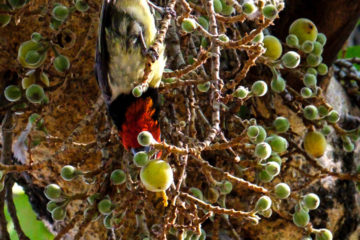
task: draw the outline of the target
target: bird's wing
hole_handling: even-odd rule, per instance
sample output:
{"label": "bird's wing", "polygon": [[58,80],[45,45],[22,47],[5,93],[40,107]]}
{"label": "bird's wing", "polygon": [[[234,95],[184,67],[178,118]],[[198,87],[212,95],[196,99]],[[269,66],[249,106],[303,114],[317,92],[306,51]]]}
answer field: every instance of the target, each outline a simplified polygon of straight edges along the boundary
{"label": "bird's wing", "polygon": [[96,54],[95,72],[98,83],[103,95],[106,102],[109,103],[112,95],[111,90],[109,83],[109,53],[107,48],[106,39],[105,28],[111,24],[111,9],[113,4],[113,0],[104,0],[103,3],[100,19],[99,34],[97,43]]}

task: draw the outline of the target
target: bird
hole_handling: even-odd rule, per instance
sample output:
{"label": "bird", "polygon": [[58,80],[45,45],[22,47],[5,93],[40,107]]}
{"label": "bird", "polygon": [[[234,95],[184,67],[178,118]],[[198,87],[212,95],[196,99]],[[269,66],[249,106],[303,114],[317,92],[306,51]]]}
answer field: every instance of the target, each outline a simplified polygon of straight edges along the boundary
{"label": "bird", "polygon": [[[134,154],[140,151],[150,151],[149,147],[140,146],[137,139],[138,134],[143,131],[147,131],[151,133],[155,141],[160,141],[159,110],[160,112],[158,86],[159,86],[166,61],[165,53],[165,47],[163,44],[158,47],[156,51],[150,47],[155,41],[157,34],[157,30],[154,16],[151,11],[149,4],[146,0],[104,0],[102,6],[96,50],[95,69],[95,73],[98,84],[104,98],[107,110],[114,123],[117,128],[122,144],[126,150],[130,151]],[[150,55],[152,61],[148,78],[148,88],[140,97],[136,97],[132,94],[132,90],[141,83],[144,76],[145,65],[148,61]]]}

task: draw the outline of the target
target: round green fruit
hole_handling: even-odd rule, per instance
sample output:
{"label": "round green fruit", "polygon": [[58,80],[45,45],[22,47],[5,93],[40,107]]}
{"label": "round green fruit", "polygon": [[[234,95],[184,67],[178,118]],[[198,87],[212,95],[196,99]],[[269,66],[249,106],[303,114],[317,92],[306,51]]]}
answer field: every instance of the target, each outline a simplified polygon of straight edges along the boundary
{"label": "round green fruit", "polygon": [[141,167],[145,166],[148,162],[149,161],[149,157],[147,153],[143,151],[139,151],[141,152],[137,152],[134,156],[133,160],[136,166]]}
{"label": "round green fruit", "polygon": [[112,184],[117,185],[124,183],[126,180],[126,175],[124,171],[120,169],[116,169],[118,170],[114,170],[111,174],[110,179],[112,183]]}
{"label": "round green fruit", "polygon": [[66,211],[65,210],[63,207],[56,207],[51,213],[53,219],[57,221],[61,221],[65,219],[66,215]]}
{"label": "round green fruit", "polygon": [[323,60],[321,56],[313,54],[314,53],[311,53],[307,56],[306,61],[308,65],[308,66],[313,67],[317,67],[322,61]]}
{"label": "round green fruit", "polygon": [[258,126],[249,126],[247,130],[247,134],[249,138],[256,138],[259,134],[260,131]]}
{"label": "round green fruit", "polygon": [[310,88],[315,87],[317,83],[317,79],[315,75],[308,73],[307,72],[304,76],[303,82],[306,87]]}
{"label": "round green fruit", "polygon": [[26,98],[27,98],[29,102],[33,103],[37,103],[37,104],[42,102],[42,101],[45,97],[45,93],[43,89],[40,85],[36,84],[31,84],[26,90]]}
{"label": "round green fruit", "polygon": [[301,44],[305,41],[307,40],[311,41],[315,41],[317,37],[318,33],[316,26],[311,20],[305,18],[301,18],[296,20],[290,25],[289,32],[291,34],[292,34],[296,35],[299,40],[300,45]]}
{"label": "round green fruit", "polygon": [[230,193],[231,192],[233,187],[232,183],[226,180],[222,182],[220,186],[220,193],[225,195]]}
{"label": "round green fruit", "polygon": [[213,0],[213,4],[215,12],[217,13],[221,13],[222,9],[223,9],[222,4],[220,0]]}
{"label": "round green fruit", "polygon": [[263,196],[259,198],[255,206],[255,210],[258,211],[265,211],[269,209],[270,209],[272,203],[271,199],[267,196]]}
{"label": "round green fruit", "polygon": [[14,102],[20,100],[21,96],[21,91],[19,87],[15,85],[10,85],[6,87],[4,91],[4,95],[7,100],[11,102]]}
{"label": "round green fruit", "polygon": [[265,81],[259,80],[255,82],[254,82],[251,88],[251,92],[256,96],[259,97],[263,96],[267,93],[268,89],[268,87]]}
{"label": "round green fruit", "polygon": [[275,5],[269,4],[265,6],[264,6],[262,10],[262,12],[265,18],[269,19],[273,19],[277,16],[278,12],[276,7],[274,6]]}
{"label": "round green fruit", "polygon": [[52,13],[53,18],[59,21],[65,21],[69,15],[69,9],[65,6],[61,4],[59,4],[53,8]]}
{"label": "round green fruit", "polygon": [[89,6],[86,1],[82,0],[76,0],[75,5],[75,7],[78,11],[82,12],[86,12],[89,8]]}
{"label": "round green fruit", "polygon": [[51,213],[56,207],[58,207],[57,203],[54,201],[49,201],[46,206],[47,210],[47,211]]}
{"label": "round green fruit", "polygon": [[318,33],[316,40],[318,42],[323,46],[326,44],[327,39],[326,35],[322,33]]}
{"label": "round green fruit", "polygon": [[272,60],[276,60],[281,56],[282,52],[282,46],[280,40],[274,36],[270,35],[268,35],[263,38],[264,47],[266,50],[264,54],[262,55]]}
{"label": "round green fruit", "polygon": [[306,106],[303,110],[304,117],[309,120],[314,120],[318,118],[318,112],[317,108],[313,105],[310,105]]}
{"label": "round green fruit", "polygon": [[154,141],[153,137],[151,133],[147,131],[143,131],[139,133],[137,137],[138,143],[142,146],[148,146]]}
{"label": "round green fruit", "polygon": [[328,72],[328,68],[326,64],[322,63],[318,65],[317,70],[320,76],[321,74],[322,76],[327,74]]}
{"label": "round green fruit", "polygon": [[32,50],[31,50],[27,52],[25,56],[25,60],[28,64],[32,65],[39,64],[37,63],[41,60],[41,56],[38,51]]}
{"label": "round green fruit", "polygon": [[58,200],[61,196],[62,192],[61,188],[56,184],[50,184],[46,186],[44,192],[45,196],[50,200],[54,200],[54,201]]}
{"label": "round green fruit", "polygon": [[266,170],[261,170],[258,176],[260,181],[266,183],[271,182],[273,180],[274,176],[270,175]]}
{"label": "round green fruit", "polygon": [[8,0],[8,2],[11,6],[13,9],[18,9],[22,7],[26,4],[27,1],[25,0]]}
{"label": "round green fruit", "polygon": [[284,91],[286,87],[286,83],[285,79],[284,79],[280,76],[278,76],[273,78],[270,85],[272,90],[273,91],[277,93],[280,93]]}
{"label": "round green fruit", "polygon": [[190,18],[184,18],[184,20],[182,22],[181,26],[183,31],[187,32],[188,33],[192,33],[197,27],[197,23],[194,19]]}
{"label": "round green fruit", "polygon": [[[34,69],[37,68],[42,65],[46,58],[47,54],[46,52],[43,52],[43,48],[41,44],[32,40],[31,40],[21,43],[21,44],[18,51],[18,60],[23,67]],[[27,62],[27,60],[26,59],[30,57],[28,54],[30,51],[34,51],[38,53],[42,52],[44,53],[39,54],[39,59],[34,64]],[[33,52],[29,54],[32,55]]]}
{"label": "round green fruit", "polygon": [[313,193],[310,193],[305,195],[302,202],[303,202],[304,206],[310,210],[312,210],[317,209],[320,204],[320,200],[318,196],[319,195],[317,195]]}
{"label": "round green fruit", "polygon": [[209,22],[207,18],[203,16],[199,16],[201,17],[198,17],[198,23],[206,30],[210,29],[209,28]]}
{"label": "round green fruit", "polygon": [[314,42],[312,41],[307,40],[303,42],[301,46],[301,50],[306,53],[311,53],[313,51],[314,47]]}
{"label": "round green fruit", "polygon": [[204,199],[202,191],[200,189],[193,187],[192,186],[189,190],[193,196],[201,200],[202,200]]}
{"label": "round green fruit", "polygon": [[319,233],[316,233],[316,240],[331,240],[333,239],[333,235],[332,235],[331,231],[328,231],[330,230],[323,228],[325,229],[319,229]]}
{"label": "round green fruit", "polygon": [[261,159],[266,159],[270,157],[271,153],[271,147],[268,143],[264,142],[263,142],[256,145],[254,153],[255,153],[255,156]]}
{"label": "round green fruit", "polygon": [[312,90],[311,89],[307,87],[303,87],[300,91],[301,96],[304,98],[310,98],[313,94]]}
{"label": "round green fruit", "polygon": [[208,92],[210,88],[211,84],[210,81],[208,81],[204,83],[197,84],[197,89],[201,92]]}
{"label": "round green fruit", "polygon": [[281,169],[279,164],[275,162],[271,161],[267,163],[266,163],[265,167],[265,171],[271,176],[274,177],[278,175],[279,175]]}
{"label": "round green fruit", "polygon": [[102,214],[104,215],[108,215],[112,212],[113,208],[113,204],[112,204],[111,200],[108,199],[104,199],[100,201],[97,206],[98,207],[98,211]]}
{"label": "round green fruit", "polygon": [[69,181],[73,180],[77,175],[76,172],[77,174],[76,168],[70,165],[68,165],[64,166],[61,170],[61,176],[64,180]]}
{"label": "round green fruit", "polygon": [[154,192],[159,192],[164,191],[169,188],[173,181],[173,173],[169,163],[166,162],[162,160],[152,160],[145,166],[141,169],[140,176],[141,181],[147,190]]}
{"label": "round green fruit", "polygon": [[233,96],[239,98],[239,99],[243,99],[247,97],[249,93],[248,89],[243,86],[241,86],[237,88],[233,94]]}
{"label": "round green fruit", "polygon": [[257,7],[253,4],[255,3],[250,2],[246,2],[242,4],[242,9],[244,14],[249,15],[253,14],[257,9]]}
{"label": "round green fruit", "polygon": [[287,118],[283,117],[278,117],[274,120],[273,125],[275,128],[277,132],[282,133],[287,132],[290,126],[290,124]]}
{"label": "round green fruit", "polygon": [[286,43],[289,47],[298,48],[299,46],[299,40],[295,34],[289,34],[286,38]]}
{"label": "round green fruit", "polygon": [[68,58],[66,56],[62,55],[58,55],[55,59],[54,61],[54,65],[55,69],[59,72],[63,72],[67,71],[70,67],[70,62]]}
{"label": "round green fruit", "polygon": [[300,227],[304,227],[308,224],[310,220],[310,216],[309,216],[308,212],[303,209],[300,209],[294,213],[293,217],[293,221],[296,226]]}
{"label": "round green fruit", "polygon": [[265,141],[270,144],[272,151],[276,152],[277,153],[282,153],[286,151],[288,147],[288,141],[284,138],[280,136],[274,135],[269,137],[265,140]]}
{"label": "round green fruit", "polygon": [[289,197],[291,192],[291,190],[289,186],[285,183],[280,183],[276,185],[275,188],[274,192],[276,197],[280,199],[285,199]]}
{"label": "round green fruit", "polygon": [[301,57],[300,56],[297,52],[293,51],[289,51],[282,56],[281,61],[283,66],[290,69],[295,68],[300,64]]}

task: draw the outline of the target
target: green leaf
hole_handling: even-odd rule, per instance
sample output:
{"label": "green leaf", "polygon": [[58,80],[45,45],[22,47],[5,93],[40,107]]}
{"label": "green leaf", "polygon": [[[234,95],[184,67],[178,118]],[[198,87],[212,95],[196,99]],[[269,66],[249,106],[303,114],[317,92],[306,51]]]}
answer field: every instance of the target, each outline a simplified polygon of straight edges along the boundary
{"label": "green leaf", "polygon": [[[338,55],[338,58],[347,58],[360,57],[360,45],[356,45],[358,46],[353,46],[349,47],[345,50],[345,54],[344,55],[344,51],[340,51]],[[357,69],[360,70],[360,65],[356,64],[354,64]]]}

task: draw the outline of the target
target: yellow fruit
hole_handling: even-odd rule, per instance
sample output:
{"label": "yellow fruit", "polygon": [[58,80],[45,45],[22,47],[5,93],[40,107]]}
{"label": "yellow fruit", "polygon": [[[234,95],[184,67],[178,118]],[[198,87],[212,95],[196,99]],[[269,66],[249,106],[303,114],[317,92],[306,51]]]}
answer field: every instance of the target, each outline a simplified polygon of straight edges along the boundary
{"label": "yellow fruit", "polygon": [[141,169],[140,176],[141,181],[147,190],[154,192],[161,192],[166,190],[166,189],[170,187],[170,186],[173,181],[173,173],[171,168],[169,164],[166,162],[162,160],[152,160],[145,166]]}
{"label": "yellow fruit", "polygon": [[281,43],[278,38],[275,37],[271,35],[268,35],[264,37],[263,41],[266,52],[262,55],[273,60],[279,59],[278,58],[281,56],[282,52],[282,47]]}
{"label": "yellow fruit", "polygon": [[326,139],[322,133],[317,131],[313,131],[315,132],[309,132],[305,135],[304,142],[304,148],[307,153],[312,156],[316,158],[322,157],[326,149],[327,143]]}
{"label": "yellow fruit", "polygon": [[305,18],[302,18],[295,20],[291,25],[289,29],[289,34],[293,34],[297,36],[300,44],[307,40],[311,41],[315,41],[317,37],[318,31],[315,24],[310,20]]}

